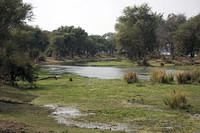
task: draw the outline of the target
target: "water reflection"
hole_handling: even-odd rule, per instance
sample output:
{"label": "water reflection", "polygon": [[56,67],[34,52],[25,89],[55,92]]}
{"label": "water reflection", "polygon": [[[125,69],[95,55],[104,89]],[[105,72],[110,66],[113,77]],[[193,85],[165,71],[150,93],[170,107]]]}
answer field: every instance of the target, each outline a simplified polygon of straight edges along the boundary
{"label": "water reflection", "polygon": [[[82,66],[76,66],[58,65],[44,65],[44,67],[49,68],[49,70],[51,73],[62,74],[68,73],[75,74],[82,76],[91,78],[108,79],[119,79],[123,78],[125,72],[132,71],[137,73],[139,79],[144,80],[149,80],[149,75],[146,75],[149,73],[154,69],[147,67],[128,68],[124,68],[108,67],[100,67]],[[167,70],[166,69],[167,73],[172,73],[176,71],[177,70]]]}

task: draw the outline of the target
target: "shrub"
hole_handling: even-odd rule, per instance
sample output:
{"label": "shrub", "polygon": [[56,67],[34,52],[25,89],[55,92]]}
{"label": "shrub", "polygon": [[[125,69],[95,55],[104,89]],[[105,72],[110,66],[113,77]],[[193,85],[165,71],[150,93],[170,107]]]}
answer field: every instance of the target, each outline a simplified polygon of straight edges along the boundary
{"label": "shrub", "polygon": [[165,64],[164,63],[160,63],[160,66],[164,66]]}
{"label": "shrub", "polygon": [[174,74],[170,73],[169,75],[168,73],[168,80],[169,82],[173,82],[174,80]]}
{"label": "shrub", "polygon": [[136,73],[132,72],[126,72],[124,76],[124,78],[127,82],[128,83],[136,83],[138,80]]}
{"label": "shrub", "polygon": [[165,99],[164,98],[164,102],[163,100],[164,104],[168,106],[173,109],[177,109],[177,108],[181,109],[185,109],[190,106],[187,104],[187,100],[185,95],[179,91],[173,90],[173,91],[170,96]]}
{"label": "shrub", "polygon": [[187,83],[187,82],[189,78],[189,73],[182,71],[178,72],[175,74],[175,76],[176,80],[178,84],[183,84]]}
{"label": "shrub", "polygon": [[150,80],[150,81],[154,82],[163,83],[168,83],[169,82],[168,77],[168,75],[167,75],[165,70],[155,70],[151,73]]}
{"label": "shrub", "polygon": [[186,80],[189,81],[193,80],[192,79],[191,74],[190,72],[185,72],[186,76]]}
{"label": "shrub", "polygon": [[27,81],[31,84],[32,84],[37,80],[39,67],[35,65],[30,61],[29,57],[26,56],[20,53],[15,53],[15,54],[9,57],[7,57],[3,60],[2,64],[3,64],[0,68],[0,79],[2,82],[9,83],[13,86],[15,86],[17,85],[17,81]]}
{"label": "shrub", "polygon": [[39,59],[40,62],[42,62],[46,61],[46,57],[44,56],[40,56]]}
{"label": "shrub", "polygon": [[150,65],[146,59],[141,60],[143,61],[139,60],[141,61],[137,61],[137,64],[140,66],[150,66]]}
{"label": "shrub", "polygon": [[198,82],[200,77],[200,71],[197,69],[193,69],[191,73],[191,79],[193,82],[196,81]]}

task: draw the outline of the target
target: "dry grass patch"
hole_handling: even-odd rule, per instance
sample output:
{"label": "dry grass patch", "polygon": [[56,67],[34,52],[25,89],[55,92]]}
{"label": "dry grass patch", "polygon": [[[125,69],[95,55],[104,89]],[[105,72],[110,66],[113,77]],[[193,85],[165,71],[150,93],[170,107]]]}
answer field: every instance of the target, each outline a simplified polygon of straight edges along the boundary
{"label": "dry grass patch", "polygon": [[126,72],[124,76],[124,78],[128,84],[132,83],[136,83],[138,80],[136,73],[132,72]]}

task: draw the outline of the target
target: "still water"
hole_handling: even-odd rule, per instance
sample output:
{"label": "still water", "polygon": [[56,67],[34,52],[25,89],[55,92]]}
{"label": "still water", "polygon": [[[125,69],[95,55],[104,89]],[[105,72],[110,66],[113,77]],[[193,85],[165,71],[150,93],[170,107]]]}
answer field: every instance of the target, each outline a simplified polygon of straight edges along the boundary
{"label": "still water", "polygon": [[[45,65],[42,67],[48,68],[50,73],[60,74],[64,74],[68,73],[75,74],[86,77],[90,78],[107,79],[119,79],[123,78],[125,72],[131,71],[137,73],[139,79],[142,80],[149,80],[149,76],[148,73],[149,73],[154,69],[149,67],[143,67],[129,68],[125,68],[107,67],[102,67],[84,66],[78,66],[60,65]],[[166,70],[167,73],[172,73],[176,72],[176,70]]]}

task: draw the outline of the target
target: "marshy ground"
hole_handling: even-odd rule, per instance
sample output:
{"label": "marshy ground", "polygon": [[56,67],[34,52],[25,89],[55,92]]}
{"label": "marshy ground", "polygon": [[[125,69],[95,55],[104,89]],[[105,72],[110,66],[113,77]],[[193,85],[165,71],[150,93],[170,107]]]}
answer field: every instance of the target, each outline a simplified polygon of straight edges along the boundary
{"label": "marshy ground", "polygon": [[[92,78],[87,78],[71,74],[61,74],[59,80],[51,79],[39,81],[38,80],[36,88],[26,89],[27,88],[25,83],[20,83],[18,89],[7,86],[0,86],[0,99],[3,101],[0,101],[0,130],[1,132],[9,130],[9,132],[49,132],[84,133],[97,133],[124,132],[129,130],[131,132],[165,132],[190,133],[200,132],[200,120],[199,116],[200,112],[200,88],[199,84],[185,84],[179,85],[175,83],[166,84],[152,83],[148,81],[143,81],[133,84],[128,84],[122,79],[114,79],[108,80]],[[88,114],[67,118],[74,123],[85,124],[85,125],[90,124],[90,125],[99,124],[115,126],[119,124],[123,124],[126,130],[123,131],[104,130],[94,127],[94,129],[85,127],[81,128],[75,124],[70,126],[65,124],[59,124],[55,117],[55,108],[44,107],[44,105],[54,105],[63,108],[71,108],[77,110],[82,114]],[[172,109],[165,105],[163,101],[174,89],[180,90],[182,92],[186,95],[187,101],[190,107],[184,110],[176,109]],[[55,75],[53,74],[46,73],[47,69],[41,69],[40,78]],[[69,81],[69,77],[73,79],[73,82]]]}

